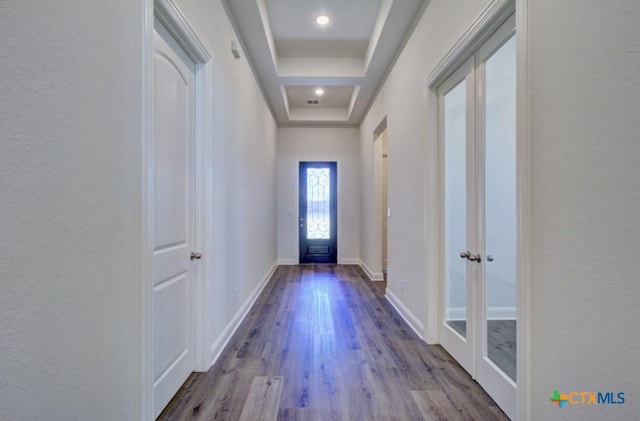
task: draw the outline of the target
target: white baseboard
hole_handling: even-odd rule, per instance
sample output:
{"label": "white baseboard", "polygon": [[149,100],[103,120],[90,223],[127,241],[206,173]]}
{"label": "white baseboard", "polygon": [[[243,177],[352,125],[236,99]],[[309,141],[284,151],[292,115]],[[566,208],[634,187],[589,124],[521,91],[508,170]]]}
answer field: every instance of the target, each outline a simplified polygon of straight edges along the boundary
{"label": "white baseboard", "polygon": [[214,364],[219,357],[231,338],[247,315],[260,294],[277,269],[279,262],[275,262],[264,277],[256,287],[252,293],[230,321],[223,331],[211,346],[211,362],[209,366],[210,367]]}
{"label": "white baseboard", "polygon": [[[346,265],[356,265],[360,264],[360,259],[358,258],[340,258],[339,263],[339,264]],[[279,260],[278,258],[278,264],[281,265],[298,265],[299,263],[297,259],[284,258],[280,258]]]}
{"label": "white baseboard", "polygon": [[[516,320],[516,307],[489,307],[487,310],[487,320]],[[464,308],[451,308],[446,311],[446,320],[450,320],[454,321],[459,320],[466,320],[466,313]]]}
{"label": "white baseboard", "polygon": [[382,272],[378,273],[373,272],[366,264],[363,260],[359,259],[358,263],[367,275],[371,281],[382,281],[384,280],[384,276]]}
{"label": "white baseboard", "polygon": [[424,340],[424,325],[401,301],[389,288],[387,288],[385,294],[386,299],[396,310],[405,321],[418,336],[420,338]]}
{"label": "white baseboard", "polygon": [[516,307],[489,307],[487,310],[487,320],[516,320],[517,314]]}

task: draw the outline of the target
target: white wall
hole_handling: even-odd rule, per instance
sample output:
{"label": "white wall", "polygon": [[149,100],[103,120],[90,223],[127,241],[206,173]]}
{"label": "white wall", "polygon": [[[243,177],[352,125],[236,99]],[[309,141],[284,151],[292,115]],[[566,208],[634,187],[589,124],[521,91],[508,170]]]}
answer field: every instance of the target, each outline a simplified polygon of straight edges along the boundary
{"label": "white wall", "polygon": [[[142,200],[141,141],[143,2],[117,0],[87,5],[80,1],[63,0],[55,2],[0,2],[0,174],[0,283],[0,419],[69,419],[132,420],[141,420],[143,407],[142,384]],[[213,164],[204,170],[214,183],[208,194],[215,204],[210,231],[202,234],[213,247],[213,253],[203,258],[212,273],[206,284],[208,318],[206,343],[220,347],[276,261],[276,128],[245,58],[234,60],[228,48],[235,37],[220,1],[180,1],[179,5],[213,57]]]}
{"label": "white wall", "polygon": [[208,233],[213,253],[207,262],[212,278],[206,280],[209,343],[211,348],[211,360],[216,357],[267,277],[277,261],[276,206],[276,146],[277,128],[263,98],[243,52],[240,59],[234,59],[230,50],[230,43],[237,38],[220,1],[198,0],[178,0],[178,4],[212,56],[214,109],[213,114],[213,158],[211,174],[213,181],[212,200],[214,205],[212,232]]}
{"label": "white wall", "polygon": [[97,420],[137,420],[141,418],[142,384],[141,208],[141,66],[142,4],[126,0],[88,3],[62,0],[54,2],[3,1],[0,8],[0,179],[0,420],[54,420],[91,418]]}
{"label": "white wall", "polygon": [[299,259],[298,227],[299,161],[337,161],[338,170],[338,263],[357,263],[360,257],[359,244],[359,169],[358,130],[351,128],[279,128],[278,133],[278,259],[284,263],[297,263]]}
{"label": "white wall", "polygon": [[[555,419],[635,419],[640,410],[637,387],[639,353],[640,284],[637,275],[640,269],[640,216],[639,162],[640,52],[637,24],[640,14],[640,6],[637,1],[617,0],[611,2],[535,0],[530,15],[530,88],[531,160],[530,280],[528,284],[530,315],[527,406],[530,420]],[[377,222],[373,217],[373,130],[387,116],[389,159],[389,205],[392,211],[389,228],[389,288],[415,318],[426,325],[425,336],[428,341],[437,341],[437,333],[432,327],[438,315],[435,310],[436,278],[433,269],[437,243],[433,241],[435,229],[436,99],[421,82],[489,2],[432,0],[414,33],[361,126],[360,140],[362,196],[361,243],[363,259],[368,263],[378,259],[371,234]],[[626,392],[627,404],[610,406],[569,406],[560,410],[548,401],[556,388],[565,393],[573,391]],[[406,279],[403,292],[399,280]]]}
{"label": "white wall", "polygon": [[380,272],[380,258],[381,250],[377,191],[374,185],[374,132],[383,119],[387,118],[388,176],[388,205],[391,211],[388,228],[388,289],[399,298],[411,314],[409,318],[415,321],[414,328],[425,329],[425,339],[429,342],[437,342],[435,323],[437,305],[435,263],[436,245],[433,241],[437,227],[434,213],[437,203],[435,174],[437,149],[436,98],[430,94],[422,81],[488,3],[487,1],[458,0],[454,1],[432,0],[360,127],[361,187],[361,206],[360,239],[362,260],[374,272]]}
{"label": "white wall", "polygon": [[[530,89],[531,143],[531,269],[530,290],[531,316],[531,393],[532,419],[637,419],[640,412],[640,392],[637,385],[640,370],[640,331],[640,249],[640,166],[640,71],[640,39],[637,23],[640,19],[640,5],[637,1],[617,0],[608,2],[568,0],[532,0]],[[580,391],[603,391],[626,392],[627,403],[618,407],[591,406],[556,408],[547,403],[555,387],[561,392]]]}

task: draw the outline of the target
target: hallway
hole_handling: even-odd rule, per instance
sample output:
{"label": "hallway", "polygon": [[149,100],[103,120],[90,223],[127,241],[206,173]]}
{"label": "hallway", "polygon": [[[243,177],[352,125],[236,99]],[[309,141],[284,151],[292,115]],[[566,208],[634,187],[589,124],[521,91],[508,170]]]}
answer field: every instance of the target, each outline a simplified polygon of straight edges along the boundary
{"label": "hallway", "polygon": [[[0,420],[153,421],[187,379],[187,386],[162,419],[255,419],[257,413],[277,419],[504,419],[494,401],[512,420],[637,420],[640,409],[640,285],[640,35],[640,1],[524,0],[112,0],[104,2],[0,0],[0,285]],[[336,266],[301,266],[300,162],[335,162],[337,174]],[[487,125],[487,108],[509,115],[509,133],[517,135],[507,148],[487,141],[487,133],[507,133],[498,124]],[[625,402],[566,403],[554,396],[585,392],[625,397]],[[503,107],[490,86],[515,88],[515,107]],[[503,72],[501,49],[515,41],[515,71]],[[515,279],[517,285],[493,303],[491,286]],[[509,202],[508,220],[487,211]],[[510,179],[488,169],[509,170]],[[495,392],[507,383],[510,395]]]}
{"label": "hallway", "polygon": [[458,419],[501,420],[506,418],[489,397],[441,347],[427,345],[417,337],[384,298],[385,283],[370,282],[359,266],[331,265],[310,265],[306,266],[280,266],[275,273],[218,360],[207,373],[194,374],[161,415],[160,420],[212,419],[241,420],[269,419],[292,420],[353,420],[357,419],[376,420]]}

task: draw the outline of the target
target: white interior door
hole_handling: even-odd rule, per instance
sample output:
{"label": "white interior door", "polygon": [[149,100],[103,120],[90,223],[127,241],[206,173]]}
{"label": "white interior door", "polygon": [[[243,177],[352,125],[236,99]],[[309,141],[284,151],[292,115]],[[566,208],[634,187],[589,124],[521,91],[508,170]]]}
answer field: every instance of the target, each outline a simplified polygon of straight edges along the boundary
{"label": "white interior door", "polygon": [[160,23],[155,21],[153,47],[154,89],[154,129],[153,152],[154,178],[154,225],[152,314],[153,356],[153,409],[156,418],[194,369],[194,349],[195,325],[193,299],[194,289],[194,262],[191,258],[194,236],[194,64]]}
{"label": "white interior door", "polygon": [[440,342],[455,359],[471,374],[474,370],[473,348],[474,346],[474,297],[475,289],[474,276],[475,266],[468,258],[475,242],[475,192],[473,188],[475,184],[473,129],[473,93],[474,89],[473,68],[473,61],[470,60],[448,79],[439,91],[440,135],[442,142],[444,186],[443,196],[444,210],[443,238],[444,242],[444,261],[442,297],[442,318],[439,327]]}
{"label": "white interior door", "polygon": [[516,60],[514,25],[511,19],[499,29],[477,52],[476,91],[477,124],[476,129],[476,156],[478,169],[479,211],[479,254],[484,257],[479,263],[479,290],[477,298],[480,311],[478,315],[477,380],[509,417],[515,417],[517,406],[516,361],[516,261],[517,230],[516,161]]}
{"label": "white interior door", "polygon": [[443,232],[442,310],[439,331],[441,344],[480,384],[509,417],[516,417],[516,367],[516,261],[517,228],[516,161],[516,93],[515,26],[513,16],[499,28],[468,62],[455,72],[439,89],[440,136],[442,144],[444,221]]}

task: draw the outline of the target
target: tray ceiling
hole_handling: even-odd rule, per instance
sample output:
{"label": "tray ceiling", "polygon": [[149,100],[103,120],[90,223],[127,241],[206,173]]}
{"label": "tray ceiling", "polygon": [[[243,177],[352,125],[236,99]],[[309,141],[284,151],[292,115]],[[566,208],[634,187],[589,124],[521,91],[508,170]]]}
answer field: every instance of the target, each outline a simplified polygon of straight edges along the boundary
{"label": "tray ceiling", "polygon": [[[358,125],[384,78],[395,61],[404,42],[426,6],[426,0],[222,0],[234,25],[244,51],[276,119],[280,125]],[[326,15],[330,22],[325,25],[317,24],[316,17]],[[315,94],[319,88],[324,92]]]}

